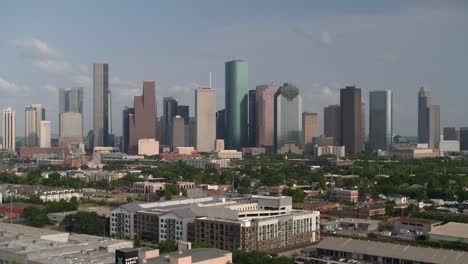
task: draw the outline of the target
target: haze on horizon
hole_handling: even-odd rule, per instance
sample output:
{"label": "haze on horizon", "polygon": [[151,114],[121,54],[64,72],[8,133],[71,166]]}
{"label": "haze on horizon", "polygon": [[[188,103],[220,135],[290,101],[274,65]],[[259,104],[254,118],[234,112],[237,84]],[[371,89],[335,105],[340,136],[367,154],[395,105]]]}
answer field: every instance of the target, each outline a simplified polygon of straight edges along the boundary
{"label": "haze on horizon", "polygon": [[157,80],[158,117],[162,114],[161,105],[163,96],[173,96],[182,104],[189,104],[193,115],[194,89],[209,84],[209,72],[213,72],[213,88],[217,89],[217,109],[224,107],[224,62],[233,59],[245,59],[249,64],[249,88],[254,89],[258,84],[291,82],[299,88],[304,100],[304,111],[318,112],[320,128],[323,123],[323,106],[339,103],[339,89],[349,85],[355,85],[363,89],[363,101],[368,102],[368,92],[372,90],[394,90],[394,134],[415,136],[417,132],[417,93],[422,85],[432,91],[433,104],[441,104],[441,127],[454,126],[468,126],[467,98],[468,36],[465,32],[468,25],[468,1],[374,1],[368,0],[346,1],[282,1],[278,0],[204,1],[86,1],[77,2],[59,1],[4,1],[0,10],[0,96],[0,108],[13,107],[17,113],[17,135],[24,136],[24,109],[27,104],[40,103],[46,106],[46,119],[52,121],[53,133],[58,130],[58,88],[84,87],[85,101],[85,134],[92,127],[92,64],[96,62],[109,63],[110,85],[113,107],[113,133],[121,135],[123,106],[133,104],[133,96],[141,94],[143,80]]}

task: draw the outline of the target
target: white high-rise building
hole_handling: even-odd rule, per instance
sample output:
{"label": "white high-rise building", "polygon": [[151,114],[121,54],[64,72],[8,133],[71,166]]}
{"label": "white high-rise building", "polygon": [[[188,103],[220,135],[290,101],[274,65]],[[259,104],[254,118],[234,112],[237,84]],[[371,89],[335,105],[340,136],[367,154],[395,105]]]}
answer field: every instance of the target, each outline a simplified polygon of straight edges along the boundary
{"label": "white high-rise building", "polygon": [[201,88],[201,87],[195,91],[195,109],[196,127],[195,146],[198,152],[210,152],[215,150],[216,132],[216,93],[215,89],[209,88]]}
{"label": "white high-rise building", "polygon": [[40,121],[40,147],[43,148],[50,148],[51,146],[51,121]]}
{"label": "white high-rise building", "polygon": [[14,110],[10,107],[5,108],[7,109],[3,109],[3,127],[2,125],[3,131],[3,140],[2,145],[3,149],[8,149],[14,151],[15,151],[16,137],[16,114]]}
{"label": "white high-rise building", "polygon": [[25,110],[25,143],[26,147],[36,147],[40,146],[40,122],[45,119],[45,109],[42,104],[33,104],[26,107]]}

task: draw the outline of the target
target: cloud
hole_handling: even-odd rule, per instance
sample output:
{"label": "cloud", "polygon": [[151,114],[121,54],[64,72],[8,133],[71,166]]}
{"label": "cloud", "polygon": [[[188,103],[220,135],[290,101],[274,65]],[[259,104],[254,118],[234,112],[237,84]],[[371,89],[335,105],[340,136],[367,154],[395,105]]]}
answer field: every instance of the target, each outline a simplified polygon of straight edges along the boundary
{"label": "cloud", "polygon": [[1,77],[0,78],[0,91],[8,93],[14,93],[18,91],[19,90],[16,84],[9,82]]}
{"label": "cloud", "polygon": [[326,31],[322,32],[321,36],[320,41],[322,44],[327,45],[331,44],[332,40],[330,32]]}
{"label": "cloud", "polygon": [[40,40],[36,38],[28,38],[30,39],[17,40],[16,43],[16,47],[20,49],[21,49],[21,51],[23,56],[32,57],[55,58],[60,56],[60,53],[55,49],[49,47],[45,42]]}
{"label": "cloud", "polygon": [[32,64],[43,72],[53,74],[62,74],[67,73],[71,71],[71,66],[68,62],[61,60],[41,59],[43,60],[36,60],[32,61]]}

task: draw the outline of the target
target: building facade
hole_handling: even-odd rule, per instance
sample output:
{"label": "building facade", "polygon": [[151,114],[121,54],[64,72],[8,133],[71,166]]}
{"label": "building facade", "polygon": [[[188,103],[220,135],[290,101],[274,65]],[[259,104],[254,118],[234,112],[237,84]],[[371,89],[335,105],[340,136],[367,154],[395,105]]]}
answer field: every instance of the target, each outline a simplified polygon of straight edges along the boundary
{"label": "building facade", "polygon": [[155,81],[143,81],[143,94],[140,96],[134,96],[134,103],[133,114],[128,114],[128,123],[129,127],[128,131],[129,143],[128,150],[129,154],[136,154],[138,151],[138,141],[141,139],[156,139],[156,92]]}
{"label": "building facade", "polygon": [[275,148],[277,153],[302,152],[303,140],[302,132],[303,134],[302,119],[302,98],[297,87],[287,83],[285,83],[277,92],[275,95],[274,104],[274,118],[275,122],[274,128]]}
{"label": "building facade", "polygon": [[173,122],[172,140],[171,144],[172,148],[173,151],[179,147],[184,147],[186,146],[185,139],[185,122],[184,118],[178,115],[173,118],[172,124]]}
{"label": "building facade", "polygon": [[196,129],[196,136],[195,146],[198,152],[210,152],[215,149],[216,133],[216,90],[211,88],[200,88],[195,91],[195,113],[196,123],[195,121]]}
{"label": "building facade", "polygon": [[369,114],[369,143],[372,151],[380,150],[384,150],[389,151],[392,145],[393,131],[393,100],[392,91],[371,91],[369,94],[370,101]]}
{"label": "building facade", "polygon": [[40,121],[40,147],[43,148],[50,148],[51,146],[51,123],[52,122],[43,120],[44,121]]}
{"label": "building facade", "polygon": [[460,141],[460,128],[456,127],[444,127],[443,130],[443,136],[444,140],[456,140]]}
{"label": "building facade", "polygon": [[109,146],[108,138],[109,136],[110,125],[109,120],[110,115],[109,111],[110,105],[109,74],[109,69],[108,64],[98,63],[93,65],[93,147],[104,146]]}
{"label": "building facade", "polygon": [[347,154],[354,154],[362,152],[362,125],[361,123],[362,119],[361,106],[362,108],[361,99],[361,89],[353,86],[349,86],[345,88],[340,90],[340,101],[341,123],[341,144],[339,145],[344,145]]}
{"label": "building facade", "polygon": [[248,66],[247,62],[239,60],[234,60],[225,63],[225,105],[226,127],[225,131],[226,133],[225,141],[227,149],[239,149],[243,147],[247,144],[248,136]]}
{"label": "building facade", "polygon": [[14,110],[10,107],[5,108],[7,109],[3,109],[2,128],[2,137],[3,135],[2,141],[2,145],[3,149],[7,149],[12,151],[16,151],[16,114]]}
{"label": "building facade", "polygon": [[28,147],[39,147],[40,143],[40,127],[41,129],[40,122],[45,120],[45,108],[40,104],[33,104],[25,108],[25,145]]}
{"label": "building facade", "polygon": [[324,135],[328,137],[332,137],[334,140],[334,145],[338,145],[341,144],[341,113],[340,106],[338,105],[330,105],[324,108]]}
{"label": "building facade", "polygon": [[271,152],[274,148],[275,143],[274,138],[274,115],[270,114],[274,111],[274,99],[275,95],[280,87],[275,85],[260,85],[256,87],[257,114],[257,145],[266,149],[266,150]]}
{"label": "building facade", "polygon": [[164,97],[163,100],[163,124],[164,134],[163,132],[164,137],[162,141],[164,145],[170,145],[172,141],[172,122],[173,118],[177,115],[178,107],[178,103],[176,99],[172,97]]}
{"label": "building facade", "polygon": [[216,112],[216,138],[219,139],[225,139],[225,123],[226,119],[225,114],[225,109],[223,109]]}
{"label": "building facade", "polygon": [[440,106],[438,105],[432,105],[428,108],[429,132],[429,148],[439,148],[440,138]]}
{"label": "building facade", "polygon": [[418,142],[421,143],[429,143],[429,108],[432,104],[432,100],[431,93],[429,90],[424,87],[421,87],[419,92],[418,95]]}
{"label": "building facade", "polygon": [[303,135],[304,153],[308,154],[312,154],[313,152],[313,140],[316,136],[317,138],[318,126],[318,117],[317,113],[304,112],[303,114],[302,112],[302,119]]}
{"label": "building facade", "polygon": [[60,134],[61,120],[61,114],[67,112],[75,112],[83,114],[83,87],[75,87],[71,89],[66,89],[60,88],[59,91],[59,136],[61,136]]}
{"label": "building facade", "polygon": [[460,151],[468,151],[468,127],[461,127],[460,130]]}
{"label": "building facade", "polygon": [[257,108],[256,95],[256,90],[250,90],[248,93],[248,145],[249,147],[253,147],[257,146],[257,130],[258,132],[257,123],[257,118],[258,112]]}
{"label": "building facade", "polygon": [[66,140],[70,144],[78,145],[82,143],[83,139],[83,115],[78,112],[65,112],[60,115],[61,119],[60,126],[60,132],[61,138]]}

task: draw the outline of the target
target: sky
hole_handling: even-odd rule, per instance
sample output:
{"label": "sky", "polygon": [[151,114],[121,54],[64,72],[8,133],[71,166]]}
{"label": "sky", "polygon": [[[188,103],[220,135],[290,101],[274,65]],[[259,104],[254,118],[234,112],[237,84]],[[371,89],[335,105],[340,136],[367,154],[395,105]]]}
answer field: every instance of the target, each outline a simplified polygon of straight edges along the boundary
{"label": "sky", "polygon": [[319,113],[320,128],[323,122],[323,106],[339,103],[339,89],[352,84],[362,89],[363,101],[368,103],[368,92],[374,90],[392,90],[394,94],[394,133],[409,136],[417,135],[417,94],[420,87],[424,86],[431,90],[434,104],[441,104],[441,126],[468,126],[468,81],[468,1],[355,0],[351,1],[334,0],[318,1],[299,0],[283,1],[278,0],[120,1],[6,1],[0,4],[0,109],[10,106],[17,111],[17,136],[24,136],[24,109],[27,104],[40,103],[46,106],[46,119],[52,120],[53,134],[58,132],[58,88],[84,87],[85,133],[92,127],[92,63],[108,63],[113,106],[112,113],[113,132],[120,136],[122,129],[122,109],[133,104],[133,96],[141,94],[143,80],[155,80],[157,85],[158,116],[162,115],[162,97],[173,96],[182,104],[189,104],[193,116],[194,90],[199,86],[207,86],[212,71],[213,86],[217,91],[217,109],[224,108],[224,62],[234,59],[243,59],[249,63],[249,90],[260,84],[290,82],[298,87],[303,98],[304,110]]}

